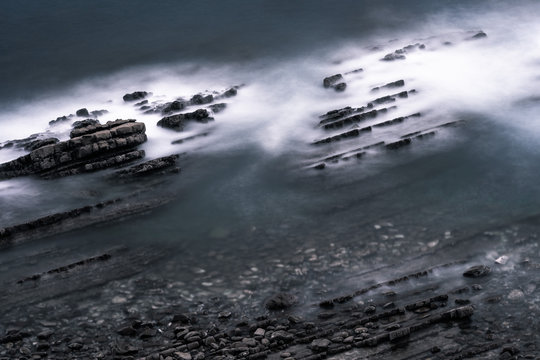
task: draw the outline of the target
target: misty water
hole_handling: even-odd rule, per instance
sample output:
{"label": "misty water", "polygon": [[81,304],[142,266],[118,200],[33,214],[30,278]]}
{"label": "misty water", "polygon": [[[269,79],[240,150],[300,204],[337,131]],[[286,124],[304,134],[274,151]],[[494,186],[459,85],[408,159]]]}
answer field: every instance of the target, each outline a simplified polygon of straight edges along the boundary
{"label": "misty water", "polygon": [[[180,173],[156,184],[149,180],[118,184],[100,172],[51,180],[23,177],[0,181],[0,227],[10,226],[58,212],[136,193],[143,199],[167,199],[163,205],[120,221],[90,226],[0,251],[0,279],[4,284],[112,249],[142,249],[149,257],[133,259],[143,264],[136,274],[84,290],[79,297],[56,298],[30,307],[23,301],[0,317],[0,330],[17,319],[99,318],[119,319],[126,311],[145,313],[171,304],[193,310],[221,299],[217,310],[230,309],[238,315],[264,312],[263,301],[277,291],[291,292],[301,300],[295,312],[305,316],[319,300],[439,264],[464,261],[435,275],[444,279],[478,263],[492,264],[503,254],[511,260],[497,270],[493,283],[505,298],[516,288],[524,296],[505,305],[513,320],[535,327],[534,315],[539,313],[538,279],[515,270],[520,260],[539,261],[537,242],[540,201],[538,149],[540,145],[540,5],[534,1],[381,1],[341,1],[165,2],[159,5],[145,2],[35,2],[24,5],[8,1],[1,4],[0,47],[0,143],[47,131],[61,140],[69,139],[70,123],[49,126],[49,121],[83,108],[109,111],[98,120],[133,119],[146,123],[148,141],[142,146],[148,159],[180,152]],[[459,119],[464,125],[442,131],[433,138],[394,153],[373,149],[363,159],[329,164],[322,172],[311,167],[323,157],[342,150],[339,145],[321,148],[310,144],[326,135],[317,126],[320,114],[347,106],[360,106],[374,99],[370,88],[401,79],[417,91],[384,119],[422,112],[422,130]],[[121,97],[136,90],[152,91],[153,100],[168,101],[206,91],[222,91],[239,84],[238,96],[227,100],[227,109],[208,124],[195,124],[181,133],[157,127],[160,114],[144,114]],[[350,75],[345,93],[322,88],[323,77],[362,68],[363,72]],[[405,124],[399,135],[390,128],[370,133],[349,148],[371,144],[419,129]],[[411,52],[404,61],[379,61],[388,52],[421,41],[427,50]],[[12,160],[26,153],[14,148],[0,149],[0,163]],[[484,40],[462,41],[468,33],[483,30],[488,36]],[[180,144],[171,141],[208,131],[207,136]],[[445,287],[459,287],[463,280],[450,280]]]}

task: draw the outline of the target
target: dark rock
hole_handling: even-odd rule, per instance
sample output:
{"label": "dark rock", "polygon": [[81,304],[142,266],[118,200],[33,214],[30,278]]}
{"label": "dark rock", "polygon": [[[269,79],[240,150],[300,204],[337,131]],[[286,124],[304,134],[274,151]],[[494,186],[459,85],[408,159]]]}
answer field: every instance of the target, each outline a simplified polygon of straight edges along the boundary
{"label": "dark rock", "polygon": [[270,337],[271,340],[273,340],[289,342],[293,340],[294,340],[294,335],[286,331],[282,330],[278,330],[278,331],[273,332]]}
{"label": "dark rock", "polygon": [[183,110],[186,107],[186,103],[183,101],[178,100],[168,103],[166,103],[161,110],[161,111],[164,115],[169,113]]}
{"label": "dark rock", "polygon": [[90,116],[90,115],[87,109],[85,108],[83,108],[76,111],[76,116],[81,117],[86,117]]}
{"label": "dark rock", "polygon": [[117,332],[119,334],[125,336],[133,336],[137,335],[137,331],[132,327],[131,326],[127,326],[127,327],[120,328]]}
{"label": "dark rock", "polygon": [[45,340],[50,338],[54,333],[52,330],[45,330],[37,334],[37,338],[41,340]]}
{"label": "dark rock", "polygon": [[364,309],[364,312],[367,314],[372,314],[376,312],[376,307],[372,305],[370,305],[368,306]]}
{"label": "dark rock", "polygon": [[136,92],[126,94],[123,96],[123,100],[126,102],[138,100],[143,99],[149,95],[149,93],[145,91],[134,91]]}
{"label": "dark rock", "polygon": [[68,348],[72,350],[79,350],[83,348],[83,344],[81,342],[77,342],[75,341],[68,344]]}
{"label": "dark rock", "polygon": [[325,320],[329,319],[337,315],[336,314],[335,312],[327,312],[329,311],[325,312],[319,313],[317,317],[320,319]]}
{"label": "dark rock", "polygon": [[403,80],[399,80],[397,81],[391,82],[386,84],[382,86],[373,88],[371,91],[374,92],[378,91],[382,89],[390,89],[398,87],[402,87],[405,85],[405,81]]}
{"label": "dark rock", "polygon": [[190,113],[177,114],[165,117],[158,121],[157,125],[161,127],[169,128],[178,131],[183,131],[185,127],[190,121],[194,121],[202,123],[206,123],[212,119],[206,109],[199,109],[195,111]]}
{"label": "dark rock", "polygon": [[339,92],[341,92],[345,91],[345,90],[347,86],[348,85],[344,82],[338,84],[337,83],[334,87],[335,90]]}
{"label": "dark rock", "polygon": [[232,97],[237,95],[237,87],[233,87],[227,90],[223,93],[223,96],[229,98],[227,97]]}
{"label": "dark rock", "polygon": [[463,274],[464,277],[475,278],[487,276],[491,271],[491,268],[487,266],[483,265],[478,265],[468,268]]}
{"label": "dark rock", "polygon": [[[167,170],[171,170],[171,172],[178,172],[179,168],[176,167],[176,163],[179,157],[180,156],[176,154],[147,161],[137,165],[135,165],[123,170],[117,171],[114,176],[120,178],[131,177],[135,177],[142,176],[159,172],[163,172]],[[173,167],[173,169],[169,168]]]}
{"label": "dark rock", "polygon": [[285,293],[278,293],[267,300],[265,305],[268,310],[281,310],[289,308],[297,303],[297,297],[291,294]]}
{"label": "dark rock", "polygon": [[326,88],[328,88],[336,84],[342,80],[343,80],[343,76],[341,74],[337,74],[324,78],[323,81],[323,86]]}
{"label": "dark rock", "polygon": [[231,317],[232,313],[229,311],[223,311],[218,314],[218,318],[221,319],[227,319]]}
{"label": "dark rock", "polygon": [[194,95],[190,100],[190,104],[195,105],[202,105],[210,103],[214,101],[214,99],[213,95],[206,95],[196,94],[198,95]]}
{"label": "dark rock", "polygon": [[106,110],[94,110],[89,113],[95,117],[98,117],[103,115],[109,112]]}
{"label": "dark rock", "polygon": [[483,31],[479,31],[479,32],[472,36],[471,39],[479,39],[486,38],[487,36],[487,34]]}
{"label": "dark rock", "polygon": [[96,126],[100,124],[100,123],[98,120],[94,119],[87,119],[83,120],[77,121],[72,124],[72,128],[75,129],[84,128],[90,126]]}
{"label": "dark rock", "polygon": [[157,332],[157,330],[149,328],[147,328],[141,332],[139,336],[141,339],[145,339],[150,338],[156,336]]}
{"label": "dark rock", "polygon": [[59,142],[59,139],[55,138],[45,138],[47,139],[40,140],[36,140],[31,142],[23,148],[26,150],[31,151],[38,149],[47,145],[55,144]]}
{"label": "dark rock", "polygon": [[390,341],[397,341],[407,337],[411,334],[411,329],[407,327],[399,329],[393,331],[388,335],[390,339]]}
{"label": "dark rock", "polygon": [[36,350],[39,351],[45,351],[49,349],[50,348],[50,344],[43,342],[41,342],[36,345]]}
{"label": "dark rock", "polygon": [[46,178],[66,176],[103,169],[144,157],[144,151],[133,149],[147,140],[145,133],[145,125],[131,120],[118,120],[102,125],[96,124],[72,130],[70,140],[44,146],[34,150],[29,154],[6,163],[0,164],[0,178],[7,178],[35,174]]}
{"label": "dark rock", "polygon": [[213,113],[218,113],[222,111],[226,108],[227,104],[225,103],[217,103],[219,104],[214,104],[209,106]]}
{"label": "dark rock", "polygon": [[316,339],[312,341],[311,345],[311,349],[316,352],[321,352],[326,351],[331,343],[331,341],[327,339]]}
{"label": "dark rock", "polygon": [[31,151],[43,146],[51,144],[58,142],[56,138],[52,137],[50,132],[34,134],[22,139],[10,140],[4,143],[0,147],[0,149],[5,148],[10,148],[14,147],[18,149],[23,149],[27,151]]}
{"label": "dark rock", "polygon": [[49,121],[49,125],[53,126],[61,122],[65,122],[69,120],[74,116],[72,115],[67,115],[69,116],[64,116],[58,117],[54,120]]}
{"label": "dark rock", "polygon": [[506,346],[502,348],[501,354],[506,352],[513,356],[519,354],[520,352],[520,351],[517,347],[513,346]]}
{"label": "dark rock", "polygon": [[391,143],[385,145],[386,148],[392,150],[396,150],[405,146],[410,145],[412,140],[409,138],[405,138],[407,139],[404,139]]}
{"label": "dark rock", "polygon": [[386,55],[380,60],[384,61],[388,61],[401,60],[406,59],[406,56],[402,54],[391,53]]}

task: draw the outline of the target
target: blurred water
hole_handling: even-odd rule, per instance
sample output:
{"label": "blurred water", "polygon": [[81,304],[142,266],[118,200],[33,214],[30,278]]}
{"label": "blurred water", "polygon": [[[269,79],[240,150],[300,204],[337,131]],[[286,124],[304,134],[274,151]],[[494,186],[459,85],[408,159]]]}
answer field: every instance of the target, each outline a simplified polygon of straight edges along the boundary
{"label": "blurred water", "polygon": [[[49,121],[83,107],[110,110],[100,121],[131,117],[146,123],[149,140],[144,146],[149,158],[185,151],[188,157],[181,159],[182,174],[168,179],[157,192],[170,195],[171,203],[130,220],[63,235],[1,253],[0,260],[55,246],[86,256],[113,245],[144,246],[171,249],[172,266],[153,270],[165,279],[188,281],[192,275],[184,270],[199,265],[227,277],[222,287],[235,288],[240,271],[310,247],[362,245],[381,240],[367,231],[382,222],[399,223],[404,247],[421,248],[429,241],[452,242],[442,233],[476,232],[539,213],[540,207],[537,150],[540,143],[539,103],[523,101],[540,94],[540,45],[537,2],[470,1],[365,1],[249,1],[217,2],[203,1],[163,2],[158,6],[143,1],[119,2],[112,1],[28,2],[3,1],[0,5],[0,78],[0,142],[47,130]],[[366,89],[402,78],[418,91],[391,117],[426,111],[432,123],[464,119],[467,125],[423,144],[388,156],[375,156],[355,165],[337,166],[327,172],[306,171],[304,164],[320,154],[309,143],[322,135],[315,127],[318,115],[337,107],[362,105],[374,97]],[[11,225],[51,213],[124,195],[138,186],[117,185],[94,175],[56,180],[16,179],[0,182],[0,226]],[[213,135],[193,143],[170,145],[180,134],[156,127],[158,115],[143,115],[121,100],[124,93],[144,89],[165,100],[209,90],[222,90],[241,83],[246,85],[209,127]],[[430,45],[426,51],[411,54],[405,62],[389,65],[378,60],[393,49],[438,35],[457,36],[468,30],[484,29],[489,37],[481,42],[457,42],[452,46]],[[322,90],[322,77],[360,67],[365,69],[342,95]],[[53,266],[45,261],[11,267],[3,273],[6,279],[46,270]],[[381,265],[399,260],[390,247],[382,252]],[[7,149],[0,150],[1,162],[20,156],[21,152]],[[67,139],[69,126],[51,128],[60,138]],[[490,252],[462,244],[464,253]],[[368,266],[359,257],[352,275]],[[394,135],[373,132],[371,140]],[[382,48],[375,52],[367,50],[376,44]],[[401,255],[415,255],[413,249]]]}

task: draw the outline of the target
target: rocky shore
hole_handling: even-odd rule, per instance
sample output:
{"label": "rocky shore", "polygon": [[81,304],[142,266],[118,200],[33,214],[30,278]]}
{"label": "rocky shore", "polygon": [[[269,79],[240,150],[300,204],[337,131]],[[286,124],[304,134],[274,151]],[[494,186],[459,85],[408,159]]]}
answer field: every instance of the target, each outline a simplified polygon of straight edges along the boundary
{"label": "rocky shore", "polygon": [[[360,219],[351,215],[358,211],[358,199],[348,198],[337,208],[320,210],[326,222],[343,221],[347,223],[339,233],[322,233],[317,229],[272,229],[260,234],[254,225],[247,233],[215,232],[224,245],[211,249],[204,260],[190,256],[191,247],[156,245],[150,236],[147,244],[100,244],[98,249],[83,249],[81,245],[38,248],[26,254],[17,250],[54,236],[66,240],[76,231],[126,220],[136,222],[138,215],[163,209],[175,197],[161,189],[170,177],[183,176],[185,155],[178,152],[148,159],[144,148],[148,143],[146,115],[160,116],[154,125],[175,134],[194,129],[194,133],[172,142],[175,146],[214,135],[209,122],[218,121],[242,86],[234,86],[222,91],[206,92],[167,101],[141,90],[123,95],[124,106],[133,106],[142,119],[99,121],[108,111],[81,109],[50,121],[47,131],[0,144],[0,149],[15,149],[26,154],[0,165],[0,181],[27,176],[52,182],[68,176],[94,176],[112,187],[136,184],[138,189],[98,202],[90,202],[0,228],[0,251],[13,251],[13,258],[0,259],[0,269],[9,275],[0,285],[0,306],[4,311],[0,324],[0,359],[145,359],[149,360],[258,359],[312,360],[327,359],[538,359],[537,317],[540,313],[536,282],[540,269],[536,240],[540,234],[537,216],[480,232],[428,232],[403,221],[402,229],[394,222],[403,218],[373,219],[367,213]],[[463,120],[431,118],[429,110],[397,116],[391,114],[422,95],[422,89],[413,89],[408,78],[363,86],[372,98],[360,104],[333,109],[312,120],[319,137],[311,142],[308,156],[295,164],[308,174],[371,157],[384,156],[431,139],[464,124]],[[358,68],[324,77],[319,89],[332,96],[344,95],[370,69]],[[407,59],[408,54],[429,50],[434,42],[451,42],[443,39],[428,39],[389,52],[379,60],[387,65]],[[227,248],[227,242],[235,238],[259,244],[255,262],[253,252]],[[452,41],[477,41],[487,36],[483,31],[457,35]],[[496,255],[492,260],[467,251],[472,245]],[[57,134],[55,128],[70,123],[69,139]],[[285,247],[277,251],[270,239],[281,238]],[[173,238],[169,223],[163,222],[160,229]],[[163,275],[175,273],[175,282]]]}

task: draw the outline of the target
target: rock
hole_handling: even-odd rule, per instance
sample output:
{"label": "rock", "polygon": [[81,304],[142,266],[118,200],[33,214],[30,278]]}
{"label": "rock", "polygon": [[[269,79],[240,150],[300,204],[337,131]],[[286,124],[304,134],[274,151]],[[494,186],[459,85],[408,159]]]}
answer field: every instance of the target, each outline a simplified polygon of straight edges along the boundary
{"label": "rock", "polygon": [[312,341],[311,345],[311,349],[316,352],[321,352],[326,351],[331,343],[331,341],[327,339],[316,339]]}
{"label": "rock", "polygon": [[478,266],[473,266],[466,270],[463,274],[464,277],[475,278],[487,276],[491,271],[491,268],[487,266],[483,265],[476,265]]}
{"label": "rock", "polygon": [[90,126],[96,126],[100,124],[100,123],[98,120],[94,119],[87,119],[83,120],[77,121],[72,124],[72,128],[74,129],[78,129],[83,128]]}
{"label": "rock", "polygon": [[166,170],[170,170],[170,172],[178,172],[180,169],[175,165],[180,155],[176,154],[147,161],[137,165],[132,166],[126,169],[115,172],[114,176],[120,178],[132,177],[136,177],[143,176],[160,172],[164,173]]}
{"label": "rock", "polygon": [[225,103],[217,103],[219,104],[214,104],[209,106],[213,113],[218,113],[222,111],[226,108],[227,104]]}
{"label": "rock", "polygon": [[227,97],[232,97],[237,95],[237,91],[238,87],[232,87],[224,92],[223,95],[224,97],[229,98]]}
{"label": "rock", "polygon": [[5,148],[10,148],[14,147],[18,149],[23,149],[27,151],[31,151],[43,146],[56,143],[58,139],[51,136],[53,134],[49,132],[43,132],[45,133],[34,134],[22,139],[10,140],[4,143],[0,147],[0,149]]}
{"label": "rock", "polygon": [[83,344],[79,342],[74,341],[68,344],[68,348],[72,350],[78,350],[82,349],[83,345]]}
{"label": "rock", "polygon": [[334,87],[335,90],[339,92],[341,92],[345,91],[345,90],[347,86],[348,85],[344,82],[338,84],[337,83]]}
{"label": "rock", "polygon": [[45,342],[39,342],[36,346],[36,350],[39,351],[46,351],[50,348],[50,344]]}
{"label": "rock", "polygon": [[172,102],[164,104],[164,105],[161,110],[161,111],[164,115],[169,113],[183,110],[186,107],[186,103],[183,101],[177,100]]}
{"label": "rock", "polygon": [[370,305],[368,306],[364,309],[364,312],[367,314],[372,314],[376,312],[376,307],[372,305]]}
{"label": "rock", "polygon": [[37,338],[41,340],[45,340],[50,338],[54,333],[52,330],[48,330],[48,329],[37,334]]}
{"label": "rock", "polygon": [[141,339],[145,339],[153,337],[157,334],[157,330],[149,328],[147,328],[141,332],[139,336]]}
{"label": "rock", "polygon": [[95,117],[98,117],[103,115],[109,112],[106,110],[94,110],[89,113]]}
{"label": "rock", "polygon": [[293,340],[294,340],[294,335],[286,331],[282,330],[278,330],[278,331],[273,332],[270,337],[271,340],[275,340],[289,342]]}
{"label": "rock", "polygon": [[267,300],[265,305],[268,310],[283,310],[289,308],[297,303],[297,297],[291,294],[285,293],[278,293]]}
{"label": "rock", "polygon": [[472,36],[471,39],[479,39],[486,38],[487,36],[487,34],[483,31],[479,31],[479,32]]}
{"label": "rock", "polygon": [[120,328],[117,332],[119,334],[125,336],[133,336],[137,335],[137,331],[133,328],[131,326],[127,326],[127,327]]}
{"label": "rock", "polygon": [[523,291],[516,289],[514,289],[509,293],[508,298],[510,300],[518,300],[522,299],[525,295],[524,295]]}
{"label": "rock", "polygon": [[202,105],[210,103],[214,101],[214,99],[213,95],[206,95],[196,94],[198,95],[194,95],[190,100],[190,104],[193,105]]}
{"label": "rock", "polygon": [[386,55],[380,60],[384,61],[388,61],[401,60],[406,59],[406,56],[402,54],[391,53]]}
{"label": "rock", "polygon": [[199,109],[193,112],[180,114],[165,117],[158,121],[157,125],[161,127],[168,128],[178,131],[183,131],[188,122],[193,121],[202,123],[206,123],[213,119],[209,117],[209,112],[205,109]]}
{"label": "rock", "polygon": [[223,311],[218,314],[218,318],[221,319],[227,319],[231,317],[232,313],[229,311]]}
{"label": "rock", "polygon": [[382,89],[390,89],[398,87],[402,87],[405,85],[405,81],[403,80],[399,80],[397,81],[391,82],[381,86],[373,88],[372,89],[371,91],[374,92],[378,91]]}
{"label": "rock", "polygon": [[343,76],[341,74],[337,74],[324,78],[323,81],[323,86],[326,88],[328,88],[334,85],[340,81],[343,80]]}
{"label": "rock", "polygon": [[125,102],[134,101],[138,100],[143,99],[148,96],[149,93],[145,91],[134,91],[136,92],[126,94],[122,97]]}
{"label": "rock", "polygon": [[504,265],[508,262],[509,258],[508,256],[504,255],[503,255],[499,257],[495,260],[495,263],[502,265]]}
{"label": "rock", "polygon": [[34,150],[29,154],[6,163],[0,164],[0,179],[2,179],[35,174],[46,178],[66,176],[108,168],[144,157],[144,151],[134,149],[147,140],[145,133],[145,125],[134,120],[117,120],[103,124],[94,124],[72,130],[70,140],[49,144]]}
{"label": "rock", "polygon": [[90,115],[87,109],[85,108],[83,108],[76,111],[76,116],[81,117],[86,117],[90,116]]}
{"label": "rock", "polygon": [[49,125],[53,126],[59,124],[57,123],[65,122],[69,120],[74,116],[72,115],[67,115],[69,116],[64,116],[58,117],[54,120],[49,121]]}
{"label": "rock", "polygon": [[59,142],[59,138],[45,138],[47,139],[40,140],[36,140],[31,142],[23,148],[26,150],[31,151],[38,149],[47,145],[55,144]]}
{"label": "rock", "polygon": [[176,352],[174,353],[176,357],[182,360],[192,360],[192,355],[191,357],[190,353],[184,352]]}

